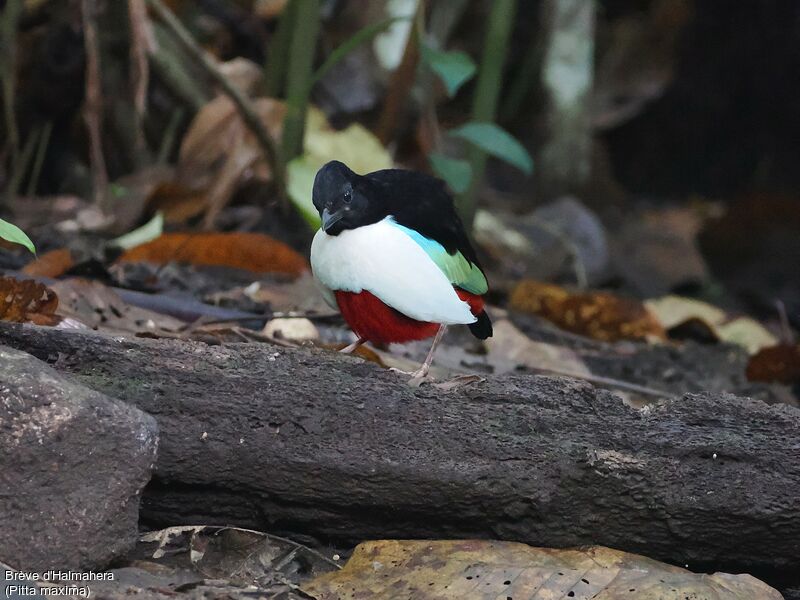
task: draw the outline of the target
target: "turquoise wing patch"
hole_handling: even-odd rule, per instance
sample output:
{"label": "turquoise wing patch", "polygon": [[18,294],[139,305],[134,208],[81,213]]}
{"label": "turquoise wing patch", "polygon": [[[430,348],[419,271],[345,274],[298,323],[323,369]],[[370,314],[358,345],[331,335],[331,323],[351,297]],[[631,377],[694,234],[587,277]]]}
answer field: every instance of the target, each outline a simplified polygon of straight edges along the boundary
{"label": "turquoise wing patch", "polygon": [[402,230],[418,244],[443,272],[452,284],[468,292],[478,295],[484,295],[488,290],[488,284],[484,274],[477,266],[471,263],[459,252],[453,255],[449,254],[441,244],[422,235],[414,230],[392,221],[392,225]]}

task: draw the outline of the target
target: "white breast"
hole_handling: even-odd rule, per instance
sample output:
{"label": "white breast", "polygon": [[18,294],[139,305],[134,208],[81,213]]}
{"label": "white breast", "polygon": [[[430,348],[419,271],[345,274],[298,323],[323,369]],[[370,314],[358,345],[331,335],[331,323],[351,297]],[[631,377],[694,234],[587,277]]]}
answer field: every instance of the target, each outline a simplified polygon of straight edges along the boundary
{"label": "white breast", "polygon": [[344,231],[337,236],[330,236],[321,230],[316,233],[311,248],[311,264],[314,275],[322,285],[331,290],[355,292],[369,291],[385,303],[408,317],[421,321],[449,324],[468,324],[476,321],[467,304],[459,298],[446,276],[415,241],[400,229],[384,220],[374,224]]}

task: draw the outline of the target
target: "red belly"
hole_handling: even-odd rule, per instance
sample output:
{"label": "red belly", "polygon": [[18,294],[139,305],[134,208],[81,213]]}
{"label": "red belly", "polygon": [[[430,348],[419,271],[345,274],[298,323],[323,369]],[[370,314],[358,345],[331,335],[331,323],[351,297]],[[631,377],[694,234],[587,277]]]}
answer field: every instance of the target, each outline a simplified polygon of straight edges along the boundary
{"label": "red belly", "polygon": [[[378,344],[401,343],[428,338],[435,335],[441,324],[421,321],[410,318],[384,303],[370,292],[364,291],[358,293],[335,291],[337,303],[346,322],[359,337]],[[483,298],[456,288],[456,291],[460,298],[469,304],[472,312],[477,315],[483,310]]]}

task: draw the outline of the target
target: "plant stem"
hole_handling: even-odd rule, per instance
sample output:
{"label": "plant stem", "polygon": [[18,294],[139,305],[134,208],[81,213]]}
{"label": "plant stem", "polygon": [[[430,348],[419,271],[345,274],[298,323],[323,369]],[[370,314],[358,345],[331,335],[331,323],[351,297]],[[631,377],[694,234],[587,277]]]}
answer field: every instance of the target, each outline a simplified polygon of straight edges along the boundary
{"label": "plant stem", "polygon": [[[516,0],[494,0],[491,10],[473,102],[472,119],[477,122],[494,122],[502,81],[503,70],[516,9]],[[469,189],[457,199],[457,206],[467,231],[471,230],[476,209],[477,193],[483,183],[487,154],[475,146],[469,149],[468,158],[472,168],[473,176]]]}
{"label": "plant stem", "polygon": [[31,197],[35,195],[39,179],[49,143],[53,125],[53,121],[47,121],[42,127],[41,134],[38,141],[38,145],[27,189],[27,196]]}
{"label": "plant stem", "polygon": [[256,138],[267,162],[271,167],[273,180],[281,201],[285,206],[285,178],[284,163],[281,158],[280,152],[263,123],[259,118],[249,98],[226,78],[184,27],[162,0],[147,0],[150,6],[176,38],[191,57],[196,60],[231,99],[236,107],[245,124],[252,132]]}
{"label": "plant stem", "polygon": [[83,114],[89,137],[89,151],[94,202],[103,213],[108,213],[111,208],[108,204],[108,177],[102,146],[103,99],[100,62],[100,48],[98,39],[97,20],[98,6],[96,0],[82,0],[81,8],[84,43],[86,58],[85,92]]}
{"label": "plant stem", "polygon": [[544,48],[540,40],[535,38],[530,40],[522,62],[515,76],[510,82],[500,107],[500,122],[508,122],[517,116],[530,92],[536,83]]}
{"label": "plant stem", "polygon": [[11,174],[6,191],[9,199],[14,199],[19,190],[24,177],[32,161],[37,144],[41,134],[41,127],[35,127],[30,133],[25,141],[17,158],[17,162]]}
{"label": "plant stem", "polygon": [[309,84],[312,85],[321,79],[334,67],[350,53],[362,44],[370,40],[387,29],[396,22],[400,21],[409,20],[411,16],[401,16],[388,18],[380,22],[365,26],[353,35],[334,50],[330,54],[319,68],[315,72]]}
{"label": "plant stem", "polygon": [[157,156],[156,163],[162,165],[167,163],[172,152],[180,125],[186,115],[186,109],[182,107],[177,107],[171,114],[166,128],[160,144]]}
{"label": "plant stem", "polygon": [[15,172],[18,167],[20,150],[19,145],[19,133],[17,125],[14,105],[15,97],[16,59],[16,34],[18,21],[23,8],[23,0],[7,0],[0,16],[0,85],[2,85],[3,109],[7,141],[11,156],[11,166],[10,170],[12,178],[16,176]]}
{"label": "plant stem", "polygon": [[316,45],[320,24],[320,0],[293,0],[297,4],[291,39],[286,101],[287,111],[283,128],[283,155],[287,162],[302,154],[306,115]]}
{"label": "plant stem", "polygon": [[290,54],[290,47],[294,25],[298,15],[298,0],[289,0],[280,16],[276,30],[269,46],[268,60],[265,71],[265,86],[267,95],[271,97],[280,97],[284,89],[287,70],[286,68]]}

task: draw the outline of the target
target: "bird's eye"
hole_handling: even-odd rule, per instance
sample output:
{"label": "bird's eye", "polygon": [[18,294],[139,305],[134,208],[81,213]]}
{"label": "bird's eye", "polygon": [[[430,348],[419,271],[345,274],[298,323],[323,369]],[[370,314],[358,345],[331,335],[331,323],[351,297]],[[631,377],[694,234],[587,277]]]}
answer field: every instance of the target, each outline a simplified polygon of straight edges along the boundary
{"label": "bird's eye", "polygon": [[350,190],[344,192],[343,197],[343,202],[346,204],[350,204],[350,203],[352,199],[352,194]]}

